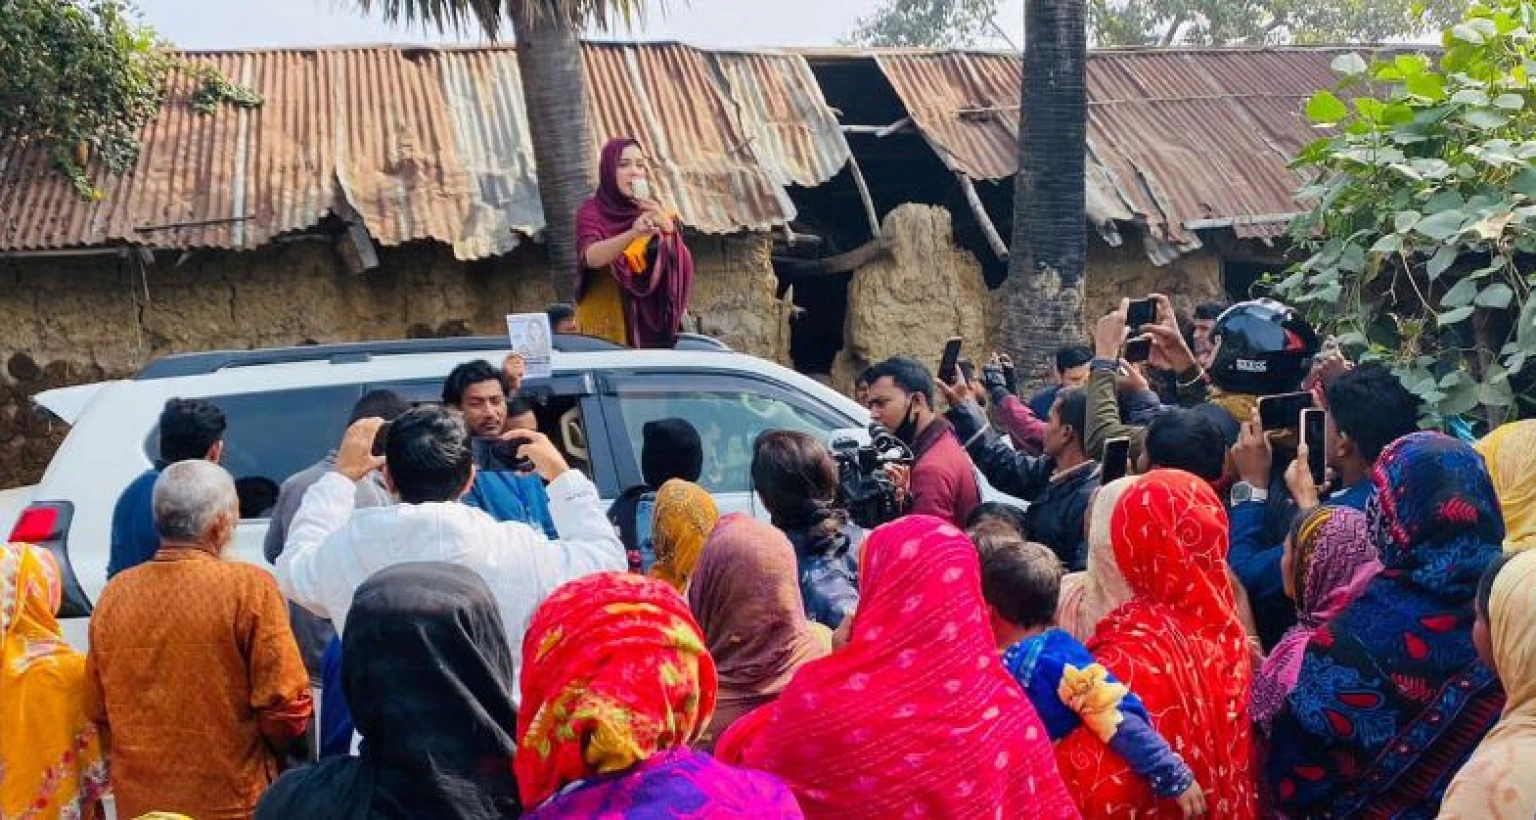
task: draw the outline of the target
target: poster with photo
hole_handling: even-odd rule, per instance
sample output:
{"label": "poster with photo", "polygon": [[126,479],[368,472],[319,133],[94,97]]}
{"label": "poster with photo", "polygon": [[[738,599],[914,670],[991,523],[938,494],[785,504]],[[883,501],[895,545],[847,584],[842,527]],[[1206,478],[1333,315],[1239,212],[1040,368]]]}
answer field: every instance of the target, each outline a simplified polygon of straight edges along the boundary
{"label": "poster with photo", "polygon": [[547,314],[543,313],[509,314],[506,319],[511,350],[522,357],[526,366],[526,377],[532,379],[543,379],[552,377],[552,334]]}

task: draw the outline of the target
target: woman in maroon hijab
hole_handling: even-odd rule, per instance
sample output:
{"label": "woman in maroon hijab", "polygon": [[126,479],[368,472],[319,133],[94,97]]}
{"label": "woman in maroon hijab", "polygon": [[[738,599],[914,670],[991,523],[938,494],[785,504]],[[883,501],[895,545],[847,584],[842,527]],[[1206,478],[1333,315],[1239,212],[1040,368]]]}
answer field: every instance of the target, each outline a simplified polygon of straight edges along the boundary
{"label": "woman in maroon hijab", "polygon": [[680,233],[677,215],[663,208],[649,182],[649,161],[639,142],[629,137],[609,141],[603,148],[599,169],[600,178],[597,192],[582,204],[577,214],[577,248],[580,261],[576,285],[577,321],[583,332],[637,348],[668,348],[674,346],[692,289],[693,261]]}

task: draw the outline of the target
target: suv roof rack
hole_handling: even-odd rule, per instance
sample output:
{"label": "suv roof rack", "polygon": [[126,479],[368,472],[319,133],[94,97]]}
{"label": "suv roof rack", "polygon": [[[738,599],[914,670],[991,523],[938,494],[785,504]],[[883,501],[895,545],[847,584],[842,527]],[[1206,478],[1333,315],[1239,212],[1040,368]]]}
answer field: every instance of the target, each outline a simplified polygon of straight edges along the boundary
{"label": "suv roof rack", "polygon": [[[132,378],[141,381],[207,374],[230,368],[304,362],[328,361],[335,364],[369,361],[375,356],[495,351],[509,348],[506,336],[481,336],[402,340],[388,340],[244,350],[212,351],[169,355],[149,363]],[[553,342],[554,350],[564,353],[619,351],[627,348],[599,338],[573,334],[555,334]],[[683,351],[729,352],[731,348],[713,337],[686,333],[680,334],[673,349]]]}

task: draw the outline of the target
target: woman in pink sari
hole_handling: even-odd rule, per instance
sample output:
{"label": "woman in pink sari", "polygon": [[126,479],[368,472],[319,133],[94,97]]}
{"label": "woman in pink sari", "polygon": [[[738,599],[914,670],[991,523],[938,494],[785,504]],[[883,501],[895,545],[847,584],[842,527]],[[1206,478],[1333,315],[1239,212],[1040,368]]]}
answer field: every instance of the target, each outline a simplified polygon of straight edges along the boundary
{"label": "woman in pink sari", "polygon": [[692,292],[693,259],[681,235],[677,214],[662,207],[650,182],[650,161],[641,145],[631,137],[610,140],[601,151],[598,190],[578,209],[577,222],[576,322],[584,333],[637,348],[668,348],[674,346]]}
{"label": "woman in pink sari", "polygon": [[1080,816],[1062,782],[1046,730],[1021,689],[1001,666],[988,623],[976,549],[962,531],[934,517],[911,516],[873,531],[865,545],[861,603],[853,617],[849,643],[832,655],[803,665],[774,702],[738,720],[718,743],[719,758],[775,775],[791,788],[807,818],[995,817],[1060,819]]}

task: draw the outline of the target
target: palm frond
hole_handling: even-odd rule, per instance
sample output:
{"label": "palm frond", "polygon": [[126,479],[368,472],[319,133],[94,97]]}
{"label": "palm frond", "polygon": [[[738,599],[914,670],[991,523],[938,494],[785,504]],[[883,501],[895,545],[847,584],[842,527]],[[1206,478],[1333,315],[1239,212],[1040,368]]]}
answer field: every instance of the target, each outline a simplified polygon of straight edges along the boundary
{"label": "palm frond", "polygon": [[519,0],[353,0],[364,13],[379,13],[386,21],[435,27],[439,32],[462,34],[478,32],[494,41],[498,39],[508,23],[516,19],[529,22],[544,22],[552,18],[583,29],[589,26],[605,32],[613,30],[617,24],[632,28],[638,23],[643,23],[651,6],[664,16],[667,5],[665,0]]}

